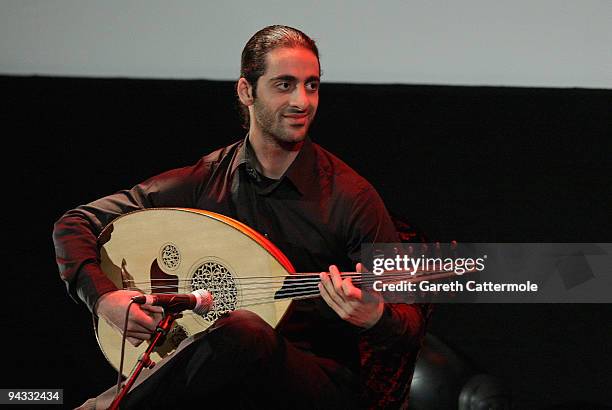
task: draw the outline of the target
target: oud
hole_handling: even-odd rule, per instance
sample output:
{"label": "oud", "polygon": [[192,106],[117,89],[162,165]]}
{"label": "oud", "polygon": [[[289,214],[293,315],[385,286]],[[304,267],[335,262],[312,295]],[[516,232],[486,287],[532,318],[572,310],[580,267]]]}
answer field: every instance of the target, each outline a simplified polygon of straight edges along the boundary
{"label": "oud", "polygon": [[[245,309],[255,313],[274,328],[281,321],[292,300],[319,297],[319,273],[297,273],[286,256],[265,237],[246,225],[224,215],[202,210],[179,208],[154,208],[129,213],[117,218],[103,230],[98,239],[102,269],[118,289],[136,290],[145,294],[158,293],[190,293],[201,288],[211,293],[213,302],[210,311],[202,315],[187,310],[177,319],[164,342],[153,350],[150,359],[156,362],[175,351],[181,341],[210,327],[220,316],[237,309]],[[107,360],[116,370],[120,368],[122,340],[121,332],[104,320],[97,320],[96,331],[98,343]],[[379,276],[350,272],[341,276],[351,277],[355,286],[371,284],[382,279],[391,282],[396,282],[409,276],[414,280],[421,280],[405,273]],[[133,367],[147,347],[147,342],[136,346],[125,344],[124,371]]]}

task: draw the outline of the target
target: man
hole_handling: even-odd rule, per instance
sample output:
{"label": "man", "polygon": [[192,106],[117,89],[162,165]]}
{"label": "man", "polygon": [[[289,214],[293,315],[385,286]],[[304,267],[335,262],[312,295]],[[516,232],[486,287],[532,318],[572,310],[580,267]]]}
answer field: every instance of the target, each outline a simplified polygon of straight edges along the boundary
{"label": "man", "polygon": [[[72,295],[81,298],[96,315],[121,329],[129,299],[139,292],[118,290],[100,269],[96,241],[98,233],[117,216],[136,209],[170,206],[206,209],[238,219],[266,236],[287,255],[299,272],[323,271],[319,288],[323,299],[295,302],[280,326],[275,331],[251,312],[235,311],[217,321],[211,330],[177,355],[126,397],[126,407],[175,407],[201,401],[208,405],[212,398],[233,408],[237,406],[309,408],[399,407],[405,404],[416,354],[424,331],[425,315],[418,307],[404,304],[384,304],[380,296],[355,287],[349,279],[341,279],[339,270],[351,270],[358,261],[362,242],[397,242],[397,235],[383,203],[371,185],[337,158],[309,140],[307,133],[318,106],[320,74],[318,51],[314,41],[300,31],[286,26],[270,26],[259,31],[248,41],[242,53],[241,76],[235,89],[243,107],[247,138],[203,157],[196,165],[161,174],[132,188],[69,211],[56,224],[54,235],[58,265]],[[161,308],[140,306],[132,308],[127,329],[129,343],[137,344],[149,338],[161,316]]]}

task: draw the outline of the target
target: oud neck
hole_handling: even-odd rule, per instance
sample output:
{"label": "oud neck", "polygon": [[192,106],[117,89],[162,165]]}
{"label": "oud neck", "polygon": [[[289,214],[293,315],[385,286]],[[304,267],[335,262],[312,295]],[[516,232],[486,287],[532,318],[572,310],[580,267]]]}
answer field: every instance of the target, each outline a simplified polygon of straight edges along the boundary
{"label": "oud neck", "polygon": [[[420,270],[415,272],[399,271],[386,272],[380,275],[376,275],[368,272],[363,273],[355,272],[344,272],[340,275],[342,279],[350,278],[354,286],[361,288],[367,287],[370,288],[374,282],[379,282],[383,284],[390,284],[404,282],[410,282],[414,283],[426,280],[437,280],[447,278],[456,274],[451,271]],[[283,287],[275,293],[275,299],[296,300],[313,298],[321,296],[318,286],[320,282],[320,273],[295,273],[285,277]]]}

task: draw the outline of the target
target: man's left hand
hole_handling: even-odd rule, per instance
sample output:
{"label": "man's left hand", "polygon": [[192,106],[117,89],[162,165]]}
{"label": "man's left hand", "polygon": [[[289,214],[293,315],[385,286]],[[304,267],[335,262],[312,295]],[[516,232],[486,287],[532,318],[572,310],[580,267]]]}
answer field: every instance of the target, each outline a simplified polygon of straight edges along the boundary
{"label": "man's left hand", "polygon": [[[382,296],[378,293],[359,289],[352,284],[351,278],[342,278],[338,269],[335,265],[331,265],[328,272],[320,272],[321,283],[318,286],[322,297],[329,306],[343,319],[354,325],[368,329],[375,325],[382,315],[384,307]],[[356,267],[356,271],[360,273],[364,272],[364,266],[359,262]]]}

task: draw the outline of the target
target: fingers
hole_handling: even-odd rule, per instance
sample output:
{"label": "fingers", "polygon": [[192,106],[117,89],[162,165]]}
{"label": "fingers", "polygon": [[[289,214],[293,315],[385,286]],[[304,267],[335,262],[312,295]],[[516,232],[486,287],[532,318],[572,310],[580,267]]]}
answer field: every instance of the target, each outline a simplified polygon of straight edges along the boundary
{"label": "fingers", "polygon": [[341,278],[339,269],[335,265],[331,265],[329,268],[329,276],[330,276],[333,287],[336,293],[341,294],[342,292],[342,278]]}
{"label": "fingers", "polygon": [[143,304],[139,306],[141,307],[141,309],[150,313],[158,313],[163,315],[164,311],[163,307],[159,306],[147,305],[148,304]]}
{"label": "fingers", "polygon": [[[352,300],[361,298],[361,290],[355,287],[352,283],[352,278],[348,278],[342,279],[340,272],[336,266],[332,265],[329,269],[329,274],[324,272],[321,273],[321,282],[327,293],[337,304],[342,305],[351,302]],[[357,266],[361,265],[361,269],[363,269],[363,265],[359,264]]]}
{"label": "fingers", "polygon": [[127,335],[126,339],[129,343],[136,347],[140,345],[145,339],[140,339],[128,336]]}
{"label": "fingers", "polygon": [[[339,317],[357,326],[368,328],[377,322],[382,315],[384,306],[381,296],[376,294],[371,295],[354,286],[350,277],[344,278],[343,280],[337,267],[332,265],[329,269],[329,273],[325,272],[320,273],[321,282],[318,286],[322,297],[329,306],[333,310],[337,313]],[[363,265],[358,264],[356,268],[358,272],[364,271]]]}
{"label": "fingers", "polygon": [[362,296],[362,292],[352,284],[352,280],[349,278],[342,279],[338,269],[335,265],[331,265],[329,273],[321,272],[320,277],[322,282],[318,285],[322,297],[326,302],[341,318],[345,319],[349,317],[354,310],[356,304],[360,303]]}
{"label": "fingers", "polygon": [[138,346],[144,341],[150,339],[151,335],[156,329],[157,325],[163,316],[163,308],[156,306],[140,305],[132,308],[128,322],[126,337],[129,342],[134,346]]}
{"label": "fingers", "polygon": [[134,346],[139,346],[142,342],[150,339],[151,335],[156,329],[158,323],[163,317],[163,308],[158,306],[144,305],[139,305],[131,309],[127,330],[126,337],[130,344]]}
{"label": "fingers", "polygon": [[358,288],[353,285],[352,282],[351,278],[348,278],[342,281],[342,290],[345,297],[345,300],[361,300],[362,298],[362,293],[361,289]]}
{"label": "fingers", "polygon": [[150,313],[144,310],[139,306],[131,310],[128,325],[128,332],[132,331],[135,332],[147,332],[151,333],[155,331],[158,324],[162,317],[162,313]]}
{"label": "fingers", "polygon": [[328,305],[333,310],[343,319],[347,317],[347,314],[341,306],[334,300],[326,289],[322,284],[318,284],[321,295],[324,300]]}
{"label": "fingers", "polygon": [[342,306],[345,303],[342,298],[340,294],[337,293],[334,287],[333,282],[329,274],[325,272],[321,272],[320,275],[321,281],[318,285],[318,287],[322,297],[325,301],[339,316],[344,318],[348,315]]}
{"label": "fingers", "polygon": [[141,311],[146,315],[152,319],[144,319],[148,322],[144,325],[147,329],[151,329],[151,323],[153,323],[153,332],[156,328],[157,324],[161,321],[163,317],[164,311],[163,307],[159,306],[144,305],[140,305]]}
{"label": "fingers", "polygon": [[129,332],[126,334],[126,338],[132,345],[137,346],[144,341],[148,340],[152,337],[150,333],[139,333]]}
{"label": "fingers", "polygon": [[[131,305],[127,325],[126,338],[132,345],[137,346],[145,340],[148,340],[156,328],[163,315],[163,308],[157,306],[141,305]],[[109,292],[101,297],[96,305],[96,313],[120,332],[124,332],[126,310],[133,296],[142,294],[138,291],[118,290],[117,291]]]}

